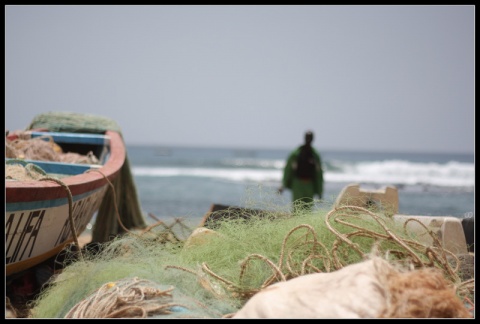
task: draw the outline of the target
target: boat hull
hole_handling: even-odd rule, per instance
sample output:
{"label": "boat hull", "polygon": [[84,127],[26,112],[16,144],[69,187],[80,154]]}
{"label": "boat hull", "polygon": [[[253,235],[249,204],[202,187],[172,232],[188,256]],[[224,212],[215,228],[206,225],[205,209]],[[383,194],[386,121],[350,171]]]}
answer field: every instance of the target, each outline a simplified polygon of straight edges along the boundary
{"label": "boat hull", "polygon": [[[30,268],[46,260],[60,252],[66,245],[74,241],[74,235],[71,230],[69,207],[69,194],[67,189],[59,183],[49,180],[42,181],[6,181],[5,250],[6,272],[7,276]],[[125,148],[120,133],[107,131],[106,135],[109,140],[109,153],[105,163],[94,171],[61,178],[61,182],[69,189],[72,199],[72,214],[76,235],[80,235],[98,210],[111,182],[117,177],[125,160]]]}

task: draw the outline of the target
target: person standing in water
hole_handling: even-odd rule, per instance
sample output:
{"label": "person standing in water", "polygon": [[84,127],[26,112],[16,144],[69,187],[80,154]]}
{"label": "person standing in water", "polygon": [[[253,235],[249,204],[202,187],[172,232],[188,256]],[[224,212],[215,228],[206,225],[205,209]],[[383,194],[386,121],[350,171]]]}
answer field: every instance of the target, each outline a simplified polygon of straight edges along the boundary
{"label": "person standing in water", "polygon": [[323,192],[323,172],[320,153],[313,148],[312,144],[314,137],[312,130],[305,133],[305,140],[304,144],[298,147],[291,152],[288,157],[283,172],[282,184],[278,190],[279,195],[283,192],[285,188],[292,191],[293,201],[293,209],[294,213],[298,212],[300,209],[310,211],[313,209],[315,194],[321,199]]}

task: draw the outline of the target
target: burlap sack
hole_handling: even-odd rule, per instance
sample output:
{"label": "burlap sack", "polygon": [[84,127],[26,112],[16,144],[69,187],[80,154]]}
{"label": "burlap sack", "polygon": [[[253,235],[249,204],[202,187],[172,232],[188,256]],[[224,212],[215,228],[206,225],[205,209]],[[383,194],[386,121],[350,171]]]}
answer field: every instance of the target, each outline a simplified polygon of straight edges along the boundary
{"label": "burlap sack", "polygon": [[374,258],[370,260],[350,265],[334,272],[309,274],[271,285],[254,295],[232,318],[352,318],[426,318],[430,317],[445,318],[466,318],[473,317],[455,293],[454,287],[446,280],[441,272],[433,268],[410,271],[400,271],[381,258]]}

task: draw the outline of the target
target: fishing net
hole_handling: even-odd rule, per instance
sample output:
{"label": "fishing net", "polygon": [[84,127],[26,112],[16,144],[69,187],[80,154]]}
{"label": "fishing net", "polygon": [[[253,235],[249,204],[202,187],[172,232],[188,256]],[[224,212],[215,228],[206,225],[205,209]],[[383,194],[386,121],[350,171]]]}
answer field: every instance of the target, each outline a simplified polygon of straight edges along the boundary
{"label": "fishing net", "polygon": [[[111,317],[122,307],[138,306],[139,310],[129,313],[123,312],[124,317],[156,317],[231,318],[254,296],[271,285],[310,274],[334,272],[377,256],[381,257],[393,266],[408,269],[433,268],[443,277],[462,303],[473,298],[473,280],[461,280],[459,273],[460,260],[449,252],[437,246],[425,246],[391,218],[370,211],[361,207],[345,206],[328,211],[323,209],[291,215],[285,212],[285,208],[281,206],[266,210],[260,215],[256,213],[249,214],[254,208],[236,208],[229,212],[242,214],[232,218],[216,217],[215,230],[196,228],[186,240],[166,240],[167,236],[159,227],[153,226],[141,232],[130,232],[102,245],[97,251],[86,251],[83,261],[74,262],[65,268],[36,299],[32,313],[33,318],[61,318],[75,314],[85,317],[91,314],[101,317]],[[108,289],[121,285],[135,285],[136,280],[140,281],[153,292],[143,298],[138,298],[141,289],[122,294],[121,300],[130,295],[132,304],[111,305],[109,312],[102,312],[99,306],[103,304],[103,299],[120,301],[112,296],[114,291]],[[166,298],[146,298],[157,293],[163,296],[168,288],[170,296]],[[158,312],[151,309],[163,310]]]}
{"label": "fishing net", "polygon": [[35,116],[27,129],[46,129],[53,132],[61,132],[84,133],[101,134],[108,130],[112,130],[121,133],[121,129],[117,123],[112,119],[100,116],[87,114],[81,114],[70,112],[49,112]]}
{"label": "fishing net", "polygon": [[[126,152],[125,161],[118,175],[112,183],[113,185],[116,197],[113,196],[113,190],[108,190],[100,206],[92,232],[92,242],[105,242],[117,235],[125,233],[125,229],[118,224],[117,215],[117,208],[122,211],[120,217],[123,224],[127,229],[140,228],[144,228],[146,224],[140,206],[135,183],[133,178],[127,153]],[[82,133],[103,134],[108,130],[118,131],[121,135],[121,130],[119,126],[114,120],[100,116],[85,114],[80,114],[69,112],[49,112],[35,116],[27,130],[38,129],[46,129],[53,132],[63,132]],[[55,149],[59,150],[50,142],[46,142],[39,140],[45,143],[39,143],[43,146],[36,150],[27,147],[22,152],[23,158],[27,158],[27,154],[33,154],[32,150],[42,154],[46,154],[55,160]],[[64,155],[63,160],[59,159],[63,162],[72,161],[73,155]],[[88,162],[95,162],[92,157],[87,156]],[[117,206],[114,204],[116,198]]]}
{"label": "fishing net", "polygon": [[63,152],[62,148],[57,144],[56,144],[51,136],[41,136],[33,138],[24,133],[18,133],[18,138],[6,141],[5,145],[6,149],[5,157],[7,158],[32,160],[68,163],[85,164],[98,164],[100,163],[97,157],[90,151],[85,155],[72,152]]}
{"label": "fishing net", "polygon": [[44,171],[40,169],[34,164],[30,163],[23,165],[20,162],[15,164],[6,164],[5,169],[5,179],[7,180],[11,179],[21,181],[32,181],[39,180],[46,175]]}

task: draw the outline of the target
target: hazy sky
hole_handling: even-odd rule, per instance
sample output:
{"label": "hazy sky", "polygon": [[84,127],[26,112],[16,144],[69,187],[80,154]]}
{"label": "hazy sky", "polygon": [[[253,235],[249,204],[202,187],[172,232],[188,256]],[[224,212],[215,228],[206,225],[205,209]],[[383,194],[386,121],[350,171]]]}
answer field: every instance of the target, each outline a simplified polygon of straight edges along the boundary
{"label": "hazy sky", "polygon": [[314,145],[320,150],[428,151],[435,152],[474,152],[474,6],[334,6],[310,5],[292,6],[159,5],[147,6],[57,6],[53,5],[9,6],[5,6],[5,127],[10,130],[25,129],[35,115],[51,111],[65,111],[94,114],[113,119],[120,125],[126,144],[146,144],[248,148],[292,148],[302,143],[305,130],[312,129],[316,135]]}

